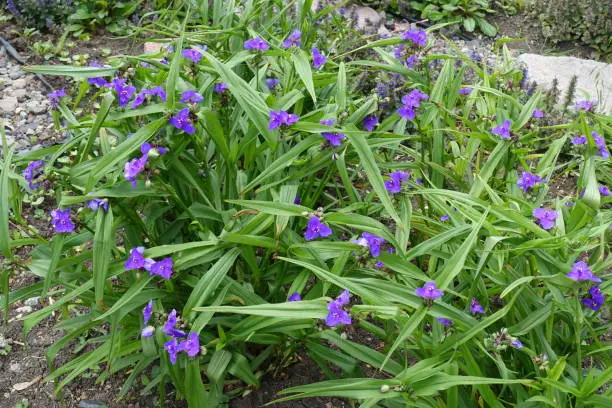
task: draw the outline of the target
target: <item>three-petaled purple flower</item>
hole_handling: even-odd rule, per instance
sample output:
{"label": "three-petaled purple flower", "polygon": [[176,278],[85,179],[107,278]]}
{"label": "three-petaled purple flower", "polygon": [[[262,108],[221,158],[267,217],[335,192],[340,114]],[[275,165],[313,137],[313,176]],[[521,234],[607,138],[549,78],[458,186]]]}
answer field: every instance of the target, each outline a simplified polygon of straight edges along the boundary
{"label": "three-petaled purple flower", "polygon": [[[330,145],[335,146],[339,146],[342,144],[342,140],[345,138],[345,134],[341,133],[333,132],[322,132],[322,136],[328,141]],[[320,124],[327,126],[331,126],[335,123],[335,119],[328,119],[326,120],[320,120]]]}
{"label": "three-petaled purple flower", "polygon": [[470,304],[470,311],[471,313],[475,313],[484,314],[485,312],[484,308],[482,307],[476,298],[472,298]]}
{"label": "three-petaled purple flower", "polygon": [[214,86],[213,91],[220,94],[224,92],[229,89],[228,85],[227,84],[223,82],[219,82]]}
{"label": "three-petaled purple flower", "polygon": [[472,90],[471,88],[467,88],[463,87],[464,88],[459,89],[458,93],[461,95],[467,95],[471,94]]}
{"label": "three-petaled purple flower", "polygon": [[188,335],[187,339],[183,340],[179,345],[179,350],[186,352],[189,357],[194,357],[198,354],[200,350],[199,337],[197,333],[192,332]]}
{"label": "three-petaled purple flower", "polygon": [[188,134],[195,134],[195,128],[194,124],[190,121],[190,112],[189,108],[183,108],[174,116],[169,119],[169,123],[178,129],[182,130]]}
{"label": "three-petaled purple flower", "polygon": [[283,41],[282,46],[286,48],[295,47],[299,47],[301,44],[301,33],[299,30],[295,30]]}
{"label": "three-petaled purple flower", "polygon": [[522,172],[521,176],[518,180],[516,185],[522,189],[525,194],[529,189],[533,187],[538,183],[545,183],[546,181],[539,176],[528,172]]}
{"label": "three-petaled purple flower", "polygon": [[440,219],[441,222],[445,222],[449,220],[450,218],[451,217],[447,214],[445,214],[441,216]]}
{"label": "three-petaled purple flower", "polygon": [[317,47],[313,47],[311,51],[312,52],[313,66],[316,70],[322,67],[327,62],[328,58],[319,51]]}
{"label": "three-petaled purple flower", "polygon": [[508,140],[511,138],[511,131],[510,133],[511,121],[509,120],[505,120],[501,125],[497,126],[492,129],[492,133],[499,136],[503,139]]}
{"label": "three-petaled purple flower", "polygon": [[575,281],[592,281],[598,283],[602,280],[596,276],[589,267],[587,263],[583,261],[578,261],[573,264],[571,271],[565,276]]}
{"label": "three-petaled purple flower", "polygon": [[126,80],[122,78],[116,78],[109,84],[115,91],[118,97],[118,106],[123,108],[127,106],[132,97],[136,91],[135,87],[131,85],[125,85]]}
{"label": "three-petaled purple flower", "polygon": [[315,216],[311,216],[308,221],[306,230],[305,231],[304,236],[307,241],[310,241],[317,238],[330,236],[332,233],[332,229],[325,224],[321,222],[319,218]]}
{"label": "three-petaled purple flower", "polygon": [[164,348],[168,353],[170,362],[173,364],[176,364],[177,358],[177,356],[180,351],[178,341],[174,338],[164,344]]}
{"label": "three-petaled purple flower", "polygon": [[166,101],[167,97],[165,90],[161,86],[157,86],[150,89],[143,89],[136,97],[132,102],[131,107],[136,108],[144,103],[148,95],[159,97],[164,103]]}
{"label": "three-petaled purple flower", "polygon": [[571,143],[575,145],[582,145],[586,144],[587,140],[586,136],[582,135],[582,136],[575,137],[571,139]]}
{"label": "three-petaled purple flower", "polygon": [[136,185],[136,176],[144,170],[148,160],[148,158],[146,155],[139,158],[132,159],[131,161],[125,163],[124,168],[124,178],[131,183],[134,188]]}
{"label": "three-petaled purple flower", "polygon": [[51,211],[50,214],[52,218],[51,221],[56,233],[69,233],[74,231],[75,227],[74,223],[70,220],[71,212],[71,208],[67,207],[65,210],[57,209]]}
{"label": "three-petaled purple flower", "polygon": [[599,189],[599,193],[603,196],[611,196],[611,193],[608,187],[606,186],[599,186],[598,191]]}
{"label": "three-petaled purple flower", "polygon": [[145,267],[145,259],[143,255],[145,248],[143,247],[138,247],[130,249],[130,254],[124,265],[125,271],[132,270],[143,268]]}
{"label": "three-petaled purple flower", "polygon": [[278,85],[279,85],[280,81],[279,79],[275,78],[267,78],[266,80],[266,84],[267,88],[271,91],[275,90]]}
{"label": "three-petaled purple flower", "polygon": [[433,281],[424,284],[424,286],[415,290],[415,294],[420,297],[426,300],[433,300],[439,298],[443,296],[443,291],[437,288],[436,283]]}
{"label": "three-petaled purple flower", "polygon": [[604,138],[593,131],[591,134],[595,143],[596,146],[599,150],[601,158],[602,157],[606,159],[610,157],[610,154],[606,146]]}
{"label": "three-petaled purple flower", "polygon": [[61,98],[66,96],[67,94],[66,92],[63,88],[48,94],[49,101],[52,109],[57,109]]}
{"label": "three-petaled purple flower", "polygon": [[517,349],[519,349],[519,350],[523,348],[523,344],[522,343],[519,339],[515,339],[511,341],[511,345]]}
{"label": "three-petaled purple flower", "polygon": [[589,308],[594,311],[598,311],[601,307],[605,301],[605,297],[602,293],[600,287],[595,285],[589,289],[589,294],[584,296],[582,299],[582,302],[585,307]]}
{"label": "three-petaled purple flower", "polygon": [[281,110],[277,111],[271,110],[269,114],[269,123],[268,130],[274,130],[283,126],[290,126],[298,122],[299,118],[296,114],[289,114],[288,112]]}
{"label": "three-petaled purple flower", "polygon": [[270,47],[266,40],[265,40],[261,38],[251,38],[253,39],[246,40],[243,45],[245,50],[264,51],[268,50]]}
{"label": "three-petaled purple flower", "polygon": [[370,114],[365,117],[362,122],[364,127],[368,132],[372,132],[374,129],[379,123],[379,119],[376,115]]}
{"label": "three-petaled purple flower", "polygon": [[437,321],[441,324],[447,327],[449,327],[452,325],[452,321],[448,319],[439,317],[436,318],[436,322]]}
{"label": "three-petaled purple flower", "polygon": [[154,263],[150,266],[149,271],[151,275],[158,275],[166,279],[170,279],[172,272],[173,262],[171,257],[167,257],[160,261]]}
{"label": "three-petaled purple flower", "polygon": [[188,104],[188,103],[195,104],[203,101],[203,96],[197,92],[193,90],[187,90],[187,91],[182,92],[180,101],[183,103]]}
{"label": "three-petaled purple flower", "polygon": [[389,193],[395,194],[401,192],[401,184],[409,179],[409,173],[401,171],[397,171],[389,174],[390,179],[384,182],[385,187]]}
{"label": "three-petaled purple flower", "polygon": [[546,230],[552,229],[555,224],[555,220],[559,217],[558,213],[554,210],[547,209],[543,208],[537,208],[532,211],[532,216],[537,219],[541,227]]}
{"label": "three-petaled purple flower", "polygon": [[352,320],[349,313],[342,309],[342,305],[343,306],[349,303],[350,294],[346,289],[342,294],[332,301],[328,303],[327,308],[328,310],[328,314],[326,318],[326,325],[330,327],[334,327],[339,324],[351,324]]}
{"label": "three-petaled purple flower", "polygon": [[32,190],[36,188],[41,184],[38,183],[34,183],[34,179],[36,178],[35,171],[37,169],[43,165],[43,160],[35,160],[37,161],[30,162],[23,171],[22,174],[25,180],[28,184],[29,189]]}
{"label": "three-petaled purple flower", "polygon": [[532,117],[537,118],[543,118],[544,116],[544,112],[536,108],[535,108],[532,114]]}
{"label": "three-petaled purple flower", "polygon": [[177,322],[177,312],[175,309],[171,309],[173,310],[168,314],[168,318],[166,322],[163,327],[162,331],[167,334],[170,335],[172,334]]}
{"label": "three-petaled purple flower", "polygon": [[96,211],[101,208],[106,212],[108,211],[108,200],[106,199],[95,198],[87,202],[87,205],[91,210]]}
{"label": "three-petaled purple flower", "polygon": [[182,56],[185,58],[190,60],[195,64],[199,62],[202,59],[203,55],[201,51],[197,49],[186,49],[182,51]]}
{"label": "three-petaled purple flower", "polygon": [[417,89],[413,89],[409,94],[403,96],[402,99],[403,106],[397,111],[399,115],[409,120],[415,119],[415,109],[420,106],[421,100],[428,100],[429,96]]}
{"label": "three-petaled purple flower", "polygon": [[424,30],[420,30],[413,28],[409,29],[411,30],[405,32],[401,34],[401,39],[410,41],[420,47],[425,47],[427,40],[427,35]]}
{"label": "three-petaled purple flower", "polygon": [[385,239],[381,237],[367,232],[363,232],[362,237],[367,243],[372,257],[377,257],[380,255],[381,245],[385,243]]}
{"label": "three-petaled purple flower", "polygon": [[596,104],[596,101],[582,100],[576,103],[573,107],[576,110],[591,111]]}
{"label": "three-petaled purple flower", "polygon": [[293,302],[300,301],[302,300],[301,296],[298,292],[294,292],[287,300],[287,302]]}

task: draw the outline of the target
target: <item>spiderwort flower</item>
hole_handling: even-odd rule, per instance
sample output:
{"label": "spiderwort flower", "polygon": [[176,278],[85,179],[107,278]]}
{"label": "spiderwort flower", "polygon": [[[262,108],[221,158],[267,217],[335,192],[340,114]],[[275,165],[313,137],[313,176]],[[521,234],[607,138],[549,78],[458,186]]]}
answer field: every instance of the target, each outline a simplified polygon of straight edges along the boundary
{"label": "spiderwort flower", "polygon": [[222,82],[220,82],[216,84],[213,90],[215,93],[219,93],[220,94],[224,92],[229,89],[228,85]]}
{"label": "spiderwort flower", "polygon": [[352,323],[351,316],[347,312],[343,310],[334,302],[330,302],[328,305],[328,310],[329,310],[328,314],[326,318],[326,325],[330,327],[334,327],[340,324],[346,324],[348,325]]}
{"label": "spiderwort flower", "polygon": [[[345,136],[343,133],[331,132],[322,132],[322,136],[328,141],[330,145],[335,146],[340,146]],[[333,126],[333,125],[335,121],[334,119],[328,119],[326,120],[322,120],[321,119],[320,124],[327,126]]]}
{"label": "spiderwort flower", "polygon": [[143,255],[144,251],[144,247],[137,247],[131,249],[129,258],[125,262],[124,268],[126,271],[131,270],[137,269],[144,268],[145,264],[145,259]]}
{"label": "spiderwort flower", "polygon": [[144,103],[148,96],[150,95],[159,97],[164,103],[166,100],[166,93],[162,87],[158,86],[151,89],[143,89],[136,97],[132,102],[131,107],[136,108]]}
{"label": "spiderwort flower", "polygon": [[170,335],[175,328],[177,321],[177,312],[175,309],[171,309],[173,310],[168,314],[168,318],[162,329],[163,332],[169,335]]}
{"label": "spiderwort flower", "polygon": [[196,64],[202,59],[203,55],[199,50],[195,49],[186,49],[182,51],[182,56],[187,59],[191,60],[194,64]]}
{"label": "spiderwort flower", "polygon": [[362,238],[366,240],[372,257],[378,257],[380,254],[381,245],[385,243],[385,239],[381,237],[367,232],[362,232]]}
{"label": "spiderwort flower", "polygon": [[290,126],[296,123],[299,119],[298,115],[293,114],[289,114],[288,112],[281,110],[277,111],[271,110],[269,114],[269,123],[268,130],[274,130],[284,125],[286,126]]}
{"label": "spiderwort flower", "polygon": [[544,116],[544,112],[536,108],[535,108],[532,114],[532,117],[537,118],[543,118]]}
{"label": "spiderwort flower", "polygon": [[[142,143],[140,149],[143,156],[148,156],[158,154],[163,155],[167,153],[167,149],[161,146],[153,145],[147,142],[143,142],[145,143]],[[155,153],[152,152],[157,152]]]}
{"label": "spiderwort flower", "polygon": [[433,300],[439,298],[443,296],[443,291],[437,288],[436,283],[433,281],[424,284],[423,288],[418,288],[415,290],[415,294],[420,297],[426,300]]}
{"label": "spiderwort flower", "polygon": [[572,138],[571,141],[572,144],[577,145],[582,145],[586,144],[587,140],[586,136],[582,135],[582,136]]}
{"label": "spiderwort flower", "polygon": [[594,311],[598,311],[601,307],[605,301],[605,297],[602,293],[600,287],[595,285],[590,288],[588,296],[586,295],[582,298],[582,302],[585,307],[589,308]]}
{"label": "spiderwort flower", "polygon": [[203,101],[203,96],[197,92],[193,90],[187,90],[182,93],[180,101],[183,103],[188,104],[188,103],[195,104]]}
{"label": "spiderwort flower", "polygon": [[50,212],[52,219],[51,221],[56,233],[69,233],[74,231],[75,227],[74,223],[70,219],[71,212],[71,208],[67,207],[65,210],[57,209],[53,210]]}
{"label": "spiderwort flower", "polygon": [[295,292],[288,298],[287,302],[292,302],[301,301],[302,299],[300,294],[296,292]]}
{"label": "spiderwort flower", "polygon": [[35,177],[34,174],[35,170],[43,165],[43,160],[38,160],[29,163],[23,171],[22,174],[25,180],[28,184],[29,189],[32,190],[36,188],[41,184],[35,183],[33,181]]}
{"label": "spiderwort flower", "polygon": [[142,313],[143,315],[143,322],[145,326],[149,321],[152,316],[153,304],[153,302],[151,298],[143,309]]}
{"label": "spiderwort flower", "polygon": [[598,148],[600,152],[600,156],[606,159],[610,157],[610,154],[606,146],[604,138],[596,133],[597,132],[592,132],[591,134],[595,143],[596,147]]}
{"label": "spiderwort flower", "polygon": [[106,199],[95,198],[89,201],[88,201],[87,205],[91,210],[96,211],[100,208],[102,208],[106,213],[108,210],[108,200]]}
{"label": "spiderwort flower", "polygon": [[322,54],[320,52],[316,47],[313,47],[311,51],[312,51],[313,66],[316,70],[317,69],[321,68],[327,62],[328,58]]}
{"label": "spiderwort flower", "polygon": [[251,38],[253,39],[246,40],[243,45],[245,50],[257,51],[261,51],[262,52],[268,50],[270,47],[266,40],[265,40],[261,38]]}
{"label": "spiderwort flower", "polygon": [[538,183],[545,183],[546,181],[538,176],[533,174],[529,172],[522,172],[521,176],[518,180],[516,185],[522,189],[525,194],[529,189],[533,187]]}
{"label": "spiderwort flower", "polygon": [[304,236],[307,241],[310,241],[319,237],[326,237],[331,235],[332,231],[330,227],[322,223],[319,218],[315,216],[311,216],[308,221],[306,230],[305,231]]}
{"label": "spiderwort flower", "polygon": [[127,106],[132,97],[136,91],[135,87],[131,85],[125,85],[126,80],[121,78],[117,78],[112,81],[110,85],[115,91],[118,97],[118,106],[123,108]]}
{"label": "spiderwort flower", "polygon": [[189,117],[190,113],[189,108],[183,108],[174,116],[169,119],[169,123],[178,129],[182,130],[188,134],[195,134],[195,128]]}
{"label": "spiderwort flower", "polygon": [[143,157],[133,159],[130,161],[125,163],[124,168],[124,177],[127,181],[131,182],[133,187],[136,187],[136,176],[144,170],[148,160],[148,156],[141,156]]}
{"label": "spiderwort flower", "polygon": [[142,337],[148,338],[153,336],[155,329],[153,326],[147,326],[143,328],[141,332]]}
{"label": "spiderwort flower", "polygon": [[402,99],[403,106],[396,112],[401,116],[409,120],[414,119],[415,115],[415,108],[419,107],[422,100],[426,100],[430,97],[428,95],[422,92],[417,89],[413,89],[409,94],[403,96]]}
{"label": "spiderwort flower", "polygon": [[368,132],[372,132],[374,129],[379,123],[379,119],[376,115],[370,114],[364,118],[362,123],[364,127]]}
{"label": "spiderwort flower", "polygon": [[387,191],[393,194],[399,193],[401,190],[401,184],[409,179],[409,176],[407,172],[397,171],[389,174],[390,179],[385,181],[384,184]]}
{"label": "spiderwort flower", "polygon": [[481,306],[477,299],[473,297],[471,300],[470,305],[470,311],[471,313],[475,313],[484,314],[485,312],[484,308]]}
{"label": "spiderwort flower", "polygon": [[599,186],[598,191],[599,189],[599,193],[603,196],[610,196],[611,194],[609,188],[606,186]]}
{"label": "spiderwort flower", "polygon": [[511,341],[511,345],[517,349],[519,349],[519,350],[523,348],[523,344],[522,343],[519,339],[515,339]]}
{"label": "spiderwort flower", "polygon": [[510,126],[511,128],[511,121],[509,120],[505,120],[501,125],[497,126],[492,129],[492,133],[499,136],[503,139],[508,141],[511,137]]}
{"label": "spiderwort flower", "polygon": [[452,325],[452,321],[448,319],[439,317],[436,318],[436,322],[437,321],[441,324],[447,327],[449,327]]}
{"label": "spiderwort flower", "polygon": [[179,345],[176,339],[174,338],[164,344],[164,348],[168,353],[170,361],[173,365],[176,364],[177,356],[180,351]]}
{"label": "spiderwort flower", "polygon": [[461,95],[465,96],[471,94],[472,90],[471,88],[467,88],[463,87],[464,88],[459,89],[458,93]]}
{"label": "spiderwort flower", "polygon": [[267,78],[266,81],[266,85],[269,90],[271,92],[276,89],[276,87],[280,84],[280,80],[276,78]]}
{"label": "spiderwort flower", "polygon": [[408,40],[412,42],[416,45],[420,47],[425,47],[427,39],[427,35],[424,30],[420,30],[412,28],[408,31],[402,33],[400,37],[404,40]]}
{"label": "spiderwort flower", "polygon": [[61,98],[66,96],[67,94],[66,92],[63,88],[48,94],[49,101],[52,109],[57,109]]}
{"label": "spiderwort flower", "polygon": [[537,219],[543,229],[548,230],[554,228],[555,221],[558,217],[557,212],[553,210],[541,208],[537,208],[532,211],[532,216]]}
{"label": "spiderwort flower", "polygon": [[299,47],[301,44],[301,33],[299,30],[295,30],[283,41],[282,46],[285,48],[295,47]]}
{"label": "spiderwort flower", "polygon": [[576,110],[591,111],[596,104],[596,101],[582,100],[576,103],[573,107]]}
{"label": "spiderwort flower", "polygon": [[170,279],[172,272],[173,262],[171,257],[167,257],[160,261],[153,263],[150,267],[149,271],[151,275],[158,275],[166,279]]}
{"label": "spiderwort flower", "polygon": [[440,217],[440,221],[445,222],[449,220],[450,218],[451,217],[447,214],[445,214]]}
{"label": "spiderwort flower", "polygon": [[185,351],[189,357],[194,357],[198,354],[200,350],[199,337],[197,333],[191,332],[186,340],[182,341],[179,345],[179,351]]}
{"label": "spiderwort flower", "polygon": [[[111,85],[102,77],[95,77],[93,78],[88,78],[87,80],[89,84],[94,85],[100,87],[105,87]],[[98,63],[94,61],[89,64],[90,67],[102,68],[102,66]]]}
{"label": "spiderwort flower", "polygon": [[597,283],[601,282],[601,279],[594,275],[594,274],[586,262],[582,261],[578,261],[573,264],[571,271],[565,276],[575,281],[592,281]]}

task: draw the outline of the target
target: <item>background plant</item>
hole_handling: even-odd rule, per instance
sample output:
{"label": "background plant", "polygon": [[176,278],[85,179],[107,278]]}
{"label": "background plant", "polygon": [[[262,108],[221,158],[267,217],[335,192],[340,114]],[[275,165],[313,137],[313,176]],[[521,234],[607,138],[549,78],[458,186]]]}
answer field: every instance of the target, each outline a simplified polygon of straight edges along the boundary
{"label": "background plant", "polygon": [[[77,82],[74,89],[52,94],[56,116],[75,132],[70,142],[15,158],[4,150],[0,178],[0,250],[11,261],[16,247],[35,245],[28,268],[42,278],[32,286],[8,294],[9,269],[3,272],[3,307],[42,292],[56,300],[23,319],[26,331],[55,311],[62,311],[57,328],[67,332],[47,353],[58,390],[85,372],[100,372],[100,381],[129,368],[122,396],[145,374],[150,380],[141,392],[158,391],[163,398],[168,383],[193,407],[217,407],[291,362],[297,352],[307,353],[331,380],[284,391],[288,399],[317,395],[346,397],[370,407],[508,405],[609,406],[608,332],[609,324],[602,315],[609,303],[587,308],[583,303],[596,287],[609,300],[609,198],[601,188],[610,183],[607,138],[611,120],[585,101],[549,125],[543,95],[522,90],[523,73],[515,67],[504,49],[494,67],[464,55],[430,55],[423,33],[415,29],[395,38],[344,44],[332,8],[313,15],[309,2],[246,1],[236,13],[237,2],[213,1],[208,8],[174,10],[171,15],[187,15],[182,27],[155,25],[172,44],[159,54],[109,59],[107,67],[34,67],[33,71],[72,76]],[[52,195],[54,236],[49,238],[32,231],[24,217],[22,197],[39,188]],[[603,283],[577,282],[567,277],[582,260]],[[552,182],[560,173],[574,177],[575,189],[572,196],[556,195]],[[84,352],[59,368],[55,356],[77,338]],[[417,289],[433,281],[444,294],[425,301]],[[552,228],[532,214],[538,207],[556,211]],[[262,51],[244,48],[245,41],[263,37],[270,48]],[[296,29],[301,31],[299,47],[282,45]],[[350,318],[351,325],[331,325],[330,317]],[[313,65],[312,47],[328,59]],[[286,125],[269,129],[276,114]],[[528,184],[523,171],[540,177]],[[9,230],[9,217],[20,233]],[[281,116],[282,110],[300,117]]]}

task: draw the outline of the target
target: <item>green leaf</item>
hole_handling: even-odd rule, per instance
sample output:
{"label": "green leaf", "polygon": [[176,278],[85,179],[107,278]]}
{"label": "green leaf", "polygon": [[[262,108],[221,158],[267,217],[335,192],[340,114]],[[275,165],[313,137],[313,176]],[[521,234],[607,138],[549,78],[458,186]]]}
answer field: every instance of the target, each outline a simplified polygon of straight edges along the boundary
{"label": "green leaf", "polygon": [[300,50],[291,56],[295,69],[298,74],[312,98],[314,103],[317,102],[315,90],[312,75],[311,65],[310,64],[309,59],[304,50]]}
{"label": "green leaf", "polygon": [[[5,156],[3,162],[2,170],[0,174],[0,251],[6,258],[10,258],[11,256],[10,246],[11,238],[9,234],[9,190],[10,192],[9,179],[10,167],[13,154],[13,148],[3,149]],[[4,133],[4,124],[0,122],[0,132],[2,132],[2,146],[6,146],[7,142]],[[3,274],[8,273],[8,271],[3,271]]]}
{"label": "green leaf", "polygon": [[382,369],[393,354],[397,348],[401,346],[418,326],[423,319],[427,313],[427,308],[424,306],[422,306],[414,312],[406,322],[403,326],[386,356],[381,369]]}
{"label": "green leaf", "polygon": [[306,207],[292,203],[280,202],[273,202],[253,200],[227,200],[228,203],[234,204],[268,214],[279,216],[304,216],[304,213],[310,213],[313,211]]}
{"label": "green leaf", "polygon": [[108,269],[112,256],[111,251],[115,243],[115,238],[113,226],[113,216],[112,207],[108,204],[108,211],[105,211],[101,208],[97,210],[96,229],[93,245],[93,270],[95,297],[96,304],[103,310],[104,288]]}
{"label": "green leaf", "polygon": [[340,113],[344,112],[346,108],[347,94],[347,85],[346,68],[344,62],[339,63],[338,75],[336,85],[336,103],[338,107],[338,112]]}
{"label": "green leaf", "polygon": [[21,68],[27,72],[36,73],[46,75],[51,75],[68,76],[77,79],[81,79],[101,77],[110,77],[114,75],[120,67],[99,68],[93,67],[82,67],[63,65],[35,65],[31,66],[25,66]]}
{"label": "green leaf", "polygon": [[468,17],[463,20],[463,25],[466,31],[469,32],[473,32],[475,28],[476,22],[472,17]]}
{"label": "green leaf", "polygon": [[100,108],[95,117],[95,119],[92,127],[85,147],[81,150],[78,158],[76,162],[77,164],[83,162],[87,157],[93,145],[96,138],[99,134],[100,129],[102,126],[110,110],[114,97],[109,91],[103,95],[101,104]]}
{"label": "green leaf", "polygon": [[288,302],[284,303],[253,305],[240,307],[230,306],[222,306],[194,307],[192,310],[202,312],[231,313],[259,316],[276,317],[281,318],[322,319],[326,317],[328,313],[326,303],[322,300],[309,300],[311,301]]}

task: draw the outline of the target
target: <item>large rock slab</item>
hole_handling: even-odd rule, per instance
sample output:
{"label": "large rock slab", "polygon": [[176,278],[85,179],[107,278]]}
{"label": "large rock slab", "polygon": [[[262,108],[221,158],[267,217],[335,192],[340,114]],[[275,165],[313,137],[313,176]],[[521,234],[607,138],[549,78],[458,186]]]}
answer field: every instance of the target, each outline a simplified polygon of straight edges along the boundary
{"label": "large rock slab", "polygon": [[559,88],[564,96],[572,77],[577,75],[577,90],[575,99],[589,99],[598,101],[598,112],[612,112],[612,64],[564,56],[545,56],[527,53],[519,56],[519,61],[525,64],[528,71],[528,81],[535,81],[540,87],[549,88],[552,84],[554,79],[557,78]]}

